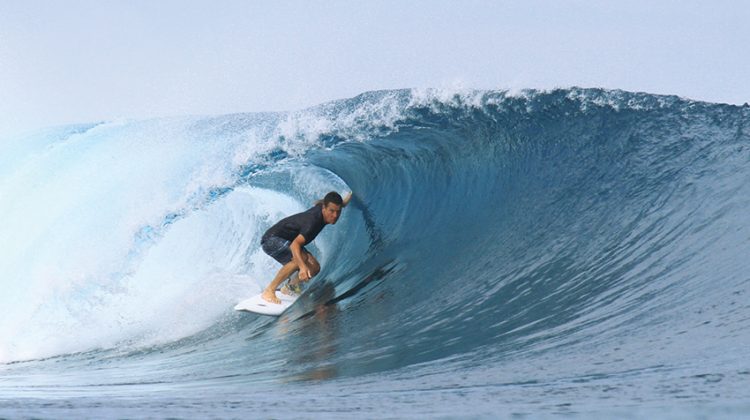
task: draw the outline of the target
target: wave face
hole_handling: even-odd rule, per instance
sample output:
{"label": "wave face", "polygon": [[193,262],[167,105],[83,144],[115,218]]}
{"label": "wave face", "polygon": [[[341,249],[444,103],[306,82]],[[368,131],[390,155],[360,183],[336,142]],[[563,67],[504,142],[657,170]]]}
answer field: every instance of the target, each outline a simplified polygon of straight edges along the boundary
{"label": "wave face", "polygon": [[[320,416],[362,410],[372,416],[392,415],[394,405],[405,415],[485,415],[564,412],[584,414],[634,406],[674,411],[692,403],[689,414],[747,409],[749,383],[750,297],[750,109],[654,95],[590,89],[548,91],[379,91],[297,112],[89,124],[45,130],[0,145],[0,274],[4,292],[0,297],[0,393],[10,414],[75,415],[98,407],[89,396],[167,401],[163,407],[202,407],[200,414],[232,415],[242,408],[283,415],[296,413],[280,401],[303,405],[325,399]],[[280,217],[302,210],[329,190],[354,191],[355,197],[337,225],[327,227],[311,247],[324,267],[297,304],[279,320],[231,311],[236,301],[260,291],[279,267],[259,249],[259,236]],[[298,390],[268,406],[257,397],[281,390]],[[67,405],[39,404],[51,395],[68,400]],[[138,410],[123,402],[119,414],[138,415]]]}

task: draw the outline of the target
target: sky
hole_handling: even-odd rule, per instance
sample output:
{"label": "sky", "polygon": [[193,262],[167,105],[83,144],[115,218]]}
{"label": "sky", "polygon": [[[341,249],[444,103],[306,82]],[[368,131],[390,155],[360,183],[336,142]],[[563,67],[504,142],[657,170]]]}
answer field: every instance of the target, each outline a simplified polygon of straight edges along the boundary
{"label": "sky", "polygon": [[750,103],[750,1],[581,0],[457,1],[305,1],[47,0],[0,0],[0,134],[73,123],[172,116],[294,110],[372,90],[406,88],[479,89],[546,89],[571,86],[598,87],[684,96],[691,99],[736,104]]}

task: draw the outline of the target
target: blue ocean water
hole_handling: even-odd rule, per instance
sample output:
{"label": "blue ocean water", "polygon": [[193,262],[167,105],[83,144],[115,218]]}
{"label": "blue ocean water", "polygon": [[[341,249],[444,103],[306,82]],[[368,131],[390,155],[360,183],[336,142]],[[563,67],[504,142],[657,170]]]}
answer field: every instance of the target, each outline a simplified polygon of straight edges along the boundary
{"label": "blue ocean water", "polygon": [[[549,91],[480,91],[402,90],[373,92],[295,112],[105,122],[47,129],[0,142],[0,385],[0,417],[80,418],[85,417],[291,417],[320,418],[529,417],[737,418],[750,414],[750,108],[639,93],[574,88]],[[297,303],[279,319],[232,311],[235,302],[262,290],[278,267],[259,247],[260,235],[279,218],[303,210],[329,190],[355,192],[338,225],[327,227],[311,247],[324,267]]]}

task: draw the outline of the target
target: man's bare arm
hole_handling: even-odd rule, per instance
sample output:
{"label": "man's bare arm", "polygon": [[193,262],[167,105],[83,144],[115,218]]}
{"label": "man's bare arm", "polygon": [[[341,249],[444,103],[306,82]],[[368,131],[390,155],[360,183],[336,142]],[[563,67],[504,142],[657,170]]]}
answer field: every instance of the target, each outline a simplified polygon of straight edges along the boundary
{"label": "man's bare arm", "polygon": [[302,280],[307,280],[311,278],[311,274],[309,269],[302,254],[302,248],[306,242],[305,238],[300,234],[299,234],[290,245],[290,249],[292,253],[293,259],[297,264],[299,268],[299,278]]}

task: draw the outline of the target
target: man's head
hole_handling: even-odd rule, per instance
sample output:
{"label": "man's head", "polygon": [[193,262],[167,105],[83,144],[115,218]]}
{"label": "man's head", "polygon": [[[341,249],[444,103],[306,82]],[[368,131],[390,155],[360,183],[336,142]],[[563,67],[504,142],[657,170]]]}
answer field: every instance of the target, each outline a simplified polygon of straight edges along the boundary
{"label": "man's head", "polygon": [[338,193],[334,192],[330,192],[323,198],[323,207],[322,212],[325,224],[335,224],[340,216],[343,203],[343,199]]}

